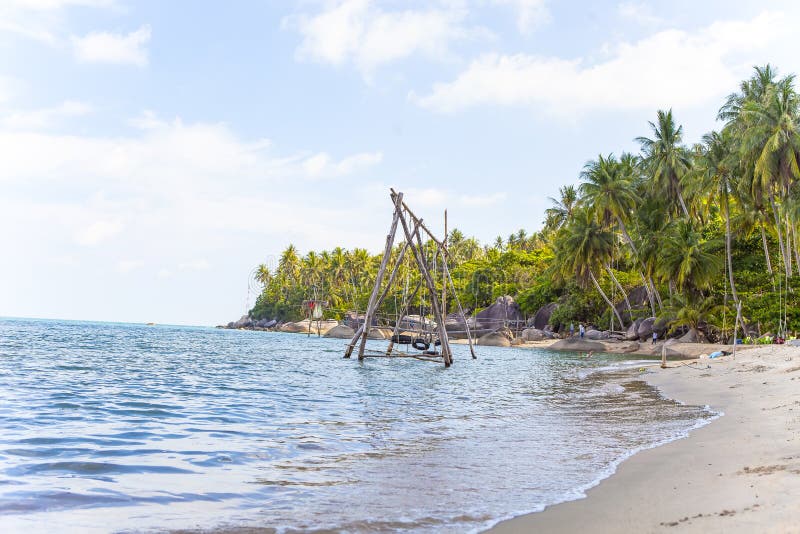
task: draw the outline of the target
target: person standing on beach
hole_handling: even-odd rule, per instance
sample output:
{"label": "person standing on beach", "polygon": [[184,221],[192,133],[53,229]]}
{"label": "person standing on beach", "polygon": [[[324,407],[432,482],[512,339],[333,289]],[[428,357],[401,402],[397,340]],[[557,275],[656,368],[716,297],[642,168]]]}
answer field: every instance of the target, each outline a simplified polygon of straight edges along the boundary
{"label": "person standing on beach", "polygon": [[656,331],[653,331],[652,338],[652,344],[655,346],[658,335]]}
{"label": "person standing on beach", "polygon": [[574,324],[575,323],[571,322],[569,327],[570,337],[574,337]]}
{"label": "person standing on beach", "polygon": [[579,335],[581,339],[584,337],[585,329],[584,330],[584,326],[581,322],[579,325]]}

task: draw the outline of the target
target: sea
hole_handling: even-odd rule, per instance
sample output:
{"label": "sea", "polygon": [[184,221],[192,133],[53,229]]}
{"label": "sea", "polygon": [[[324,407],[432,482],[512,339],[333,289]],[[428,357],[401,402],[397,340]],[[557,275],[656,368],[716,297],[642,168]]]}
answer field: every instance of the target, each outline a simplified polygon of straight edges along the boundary
{"label": "sea", "polygon": [[[706,407],[685,405],[663,397],[640,378],[648,361],[610,355],[565,353],[525,348],[476,347],[477,359],[472,358],[466,345],[453,345],[453,367],[410,358],[342,359],[346,341],[304,335],[194,327],[0,318],[0,532],[157,532],[183,530],[234,530],[251,526],[283,532],[326,530],[340,532],[480,532],[503,520],[581,497],[633,453],[680,438],[717,416]],[[370,351],[385,349],[387,342],[369,341]]]}

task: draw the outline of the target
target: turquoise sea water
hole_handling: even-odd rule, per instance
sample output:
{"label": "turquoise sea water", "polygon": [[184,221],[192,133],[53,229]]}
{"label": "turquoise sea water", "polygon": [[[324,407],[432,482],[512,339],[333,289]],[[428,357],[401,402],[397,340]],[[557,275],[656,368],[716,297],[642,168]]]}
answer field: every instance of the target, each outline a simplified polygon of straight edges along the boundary
{"label": "turquoise sea water", "polygon": [[0,319],[0,530],[7,532],[102,532],[252,526],[302,530],[448,532],[476,531],[506,518],[574,498],[606,476],[631,452],[679,437],[713,416],[707,410],[665,400],[630,372],[637,364],[610,355],[591,358],[527,349],[478,347],[478,360],[471,360],[466,346],[454,346],[455,362],[452,368],[409,359],[343,360],[344,342],[300,335],[196,328],[8,319]]}

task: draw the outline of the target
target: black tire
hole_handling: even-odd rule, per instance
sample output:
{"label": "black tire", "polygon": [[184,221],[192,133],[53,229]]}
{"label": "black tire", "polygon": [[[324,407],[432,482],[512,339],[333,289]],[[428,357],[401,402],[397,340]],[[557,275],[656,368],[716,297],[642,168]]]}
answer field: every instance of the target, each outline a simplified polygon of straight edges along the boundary
{"label": "black tire", "polygon": [[413,342],[412,344],[413,348],[414,348],[420,351],[426,351],[430,348],[430,344],[422,338],[416,338]]}

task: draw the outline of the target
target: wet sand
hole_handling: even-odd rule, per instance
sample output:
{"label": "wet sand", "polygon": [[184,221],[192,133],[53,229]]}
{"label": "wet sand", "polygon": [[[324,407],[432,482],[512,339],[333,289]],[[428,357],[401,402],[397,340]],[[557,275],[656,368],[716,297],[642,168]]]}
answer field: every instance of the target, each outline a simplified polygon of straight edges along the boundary
{"label": "wet sand", "polygon": [[724,416],[693,432],[687,438],[638,453],[623,463],[615,474],[587,492],[587,498],[549,507],[544,511],[503,522],[489,531],[494,533],[561,532],[696,532],[700,533],[747,532],[800,533],[800,354],[800,348],[773,345],[751,348],[737,353],[737,357],[671,362],[666,370],[655,365],[642,377],[666,396],[689,404],[707,405]]}

